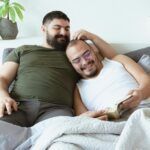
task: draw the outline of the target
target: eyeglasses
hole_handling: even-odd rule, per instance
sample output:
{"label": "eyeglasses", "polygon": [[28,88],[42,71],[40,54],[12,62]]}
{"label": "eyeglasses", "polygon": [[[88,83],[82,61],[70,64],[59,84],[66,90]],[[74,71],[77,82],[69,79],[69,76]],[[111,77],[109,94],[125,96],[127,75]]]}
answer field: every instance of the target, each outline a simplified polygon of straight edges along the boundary
{"label": "eyeglasses", "polygon": [[77,64],[79,64],[80,63],[82,58],[85,60],[89,60],[91,57],[91,52],[92,51],[88,50],[86,51],[79,57],[72,60],[72,63]]}

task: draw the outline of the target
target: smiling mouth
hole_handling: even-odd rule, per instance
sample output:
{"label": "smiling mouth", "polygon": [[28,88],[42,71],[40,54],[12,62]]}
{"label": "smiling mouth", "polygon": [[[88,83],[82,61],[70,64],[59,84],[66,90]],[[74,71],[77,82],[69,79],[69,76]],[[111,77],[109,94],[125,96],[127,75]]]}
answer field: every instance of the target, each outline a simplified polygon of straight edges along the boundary
{"label": "smiling mouth", "polygon": [[60,39],[67,39],[64,37],[57,37]]}
{"label": "smiling mouth", "polygon": [[87,70],[88,68],[88,70],[92,68],[94,63],[94,61],[90,61],[87,65],[82,68],[82,70]]}
{"label": "smiling mouth", "polygon": [[58,39],[61,41],[66,41],[66,38],[64,37],[59,37]]}
{"label": "smiling mouth", "polygon": [[84,68],[82,68],[82,71],[91,71],[93,67],[93,65],[89,65]]}

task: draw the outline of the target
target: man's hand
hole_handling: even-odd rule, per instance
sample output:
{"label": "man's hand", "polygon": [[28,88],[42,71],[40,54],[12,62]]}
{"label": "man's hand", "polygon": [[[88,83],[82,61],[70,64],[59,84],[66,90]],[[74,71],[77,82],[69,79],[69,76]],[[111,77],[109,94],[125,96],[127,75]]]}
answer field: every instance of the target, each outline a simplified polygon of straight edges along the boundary
{"label": "man's hand", "polygon": [[94,34],[91,33],[85,30],[81,30],[83,29],[76,31],[73,35],[72,39],[76,40],[74,39],[81,40],[91,40],[92,42]]}
{"label": "man's hand", "polygon": [[17,103],[15,100],[10,97],[2,97],[4,98],[0,98],[0,117],[2,117],[6,114],[11,115],[12,113],[12,111],[17,111],[18,108]]}
{"label": "man's hand", "polygon": [[81,116],[85,116],[95,118],[102,120],[108,120],[108,116],[106,114],[104,110],[99,110],[101,111],[88,111],[80,115]]}
{"label": "man's hand", "polygon": [[120,106],[121,108],[125,109],[129,109],[134,108],[138,106],[142,100],[143,97],[142,94],[141,90],[137,89],[133,89],[135,90],[132,90],[127,94],[132,95],[131,98],[130,98],[122,103]]}

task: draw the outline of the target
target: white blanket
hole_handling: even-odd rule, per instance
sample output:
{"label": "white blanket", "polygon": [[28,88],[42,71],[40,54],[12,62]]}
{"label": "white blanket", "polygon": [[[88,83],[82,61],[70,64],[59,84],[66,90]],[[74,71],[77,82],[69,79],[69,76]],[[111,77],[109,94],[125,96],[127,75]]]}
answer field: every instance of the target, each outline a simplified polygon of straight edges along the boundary
{"label": "white blanket", "polygon": [[35,144],[32,148],[32,150],[38,150],[36,149],[44,150],[47,148],[51,149],[50,150],[54,149],[61,150],[78,150],[82,149],[87,150],[99,150],[100,148],[105,150],[110,148],[113,149],[115,148],[115,144],[118,137],[117,135],[121,133],[122,129],[123,129],[124,123],[120,123],[101,121],[99,120],[86,117],[73,117],[75,118],[67,117],[56,117],[58,118],[53,118],[49,124],[49,127],[46,128],[42,134],[38,139]]}
{"label": "white blanket", "polygon": [[[133,150],[137,149],[142,150],[148,150],[150,146],[150,108],[146,109],[142,109],[138,110],[131,115],[127,122],[117,122],[101,121],[96,119],[85,117],[57,117],[46,120],[36,125],[31,128],[23,128],[5,123],[6,122],[0,123],[0,149],[11,150],[24,150],[28,149],[37,150],[43,150],[47,149],[52,150],[100,150],[98,149],[105,150]],[[7,128],[7,132],[5,127],[7,127],[10,125],[9,129]],[[2,123],[6,126],[2,127]]]}
{"label": "white blanket", "polygon": [[136,111],[131,115],[126,124],[122,132],[116,145],[116,150],[149,150],[150,148],[150,108],[144,108]]}

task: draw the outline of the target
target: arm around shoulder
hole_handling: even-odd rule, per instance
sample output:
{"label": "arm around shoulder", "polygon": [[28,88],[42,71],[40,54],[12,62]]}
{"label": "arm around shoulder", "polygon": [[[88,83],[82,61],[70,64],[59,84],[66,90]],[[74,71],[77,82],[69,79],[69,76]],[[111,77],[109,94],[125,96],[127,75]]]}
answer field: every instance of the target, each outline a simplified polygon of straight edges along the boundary
{"label": "arm around shoulder", "polygon": [[116,52],[114,48],[109,44],[97,35],[92,33],[85,30],[80,30],[76,32],[75,31],[73,38],[74,39],[88,40],[92,41],[92,43],[96,46],[98,53],[100,53],[101,56],[109,58],[114,58],[112,57],[116,56]]}

